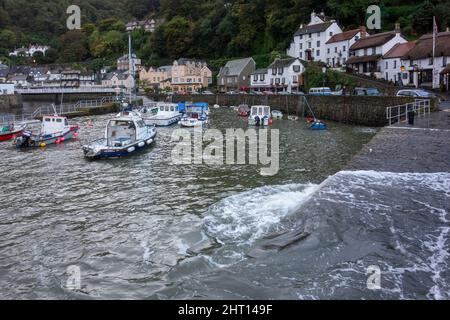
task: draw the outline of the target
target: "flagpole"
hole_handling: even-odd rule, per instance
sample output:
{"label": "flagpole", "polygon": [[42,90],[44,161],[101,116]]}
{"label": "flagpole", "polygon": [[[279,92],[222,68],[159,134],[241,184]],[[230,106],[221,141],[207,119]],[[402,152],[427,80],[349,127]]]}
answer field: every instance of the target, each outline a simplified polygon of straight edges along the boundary
{"label": "flagpole", "polygon": [[435,55],[436,45],[437,27],[435,17],[434,15],[433,18],[433,54],[432,58],[433,60],[432,83],[432,87],[434,90],[435,76]]}

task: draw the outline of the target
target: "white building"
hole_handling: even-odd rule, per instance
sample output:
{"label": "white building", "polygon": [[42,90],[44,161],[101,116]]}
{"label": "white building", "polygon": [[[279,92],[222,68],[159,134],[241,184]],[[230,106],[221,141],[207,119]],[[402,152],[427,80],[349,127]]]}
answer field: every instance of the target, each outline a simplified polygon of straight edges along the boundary
{"label": "white building", "polygon": [[330,40],[330,38],[337,34],[342,33],[342,30],[336,21],[329,18],[322,13],[318,15],[314,12],[311,15],[311,19],[309,24],[305,26],[301,25],[297,32],[294,35],[294,39],[290,47],[287,51],[287,54],[292,57],[308,61],[312,60],[326,62],[327,57],[326,50],[326,42]]}
{"label": "white building", "polygon": [[327,65],[333,68],[341,67],[345,64],[349,57],[350,48],[356,41],[367,36],[366,28],[362,26],[357,29],[351,30],[336,34],[329,39],[326,43],[326,61]]}
{"label": "white building", "polygon": [[[122,71],[128,71],[130,67],[129,58],[128,54],[126,54],[118,59],[117,62],[117,70]],[[134,71],[134,72],[138,72],[140,71],[141,63],[141,59],[136,56],[137,55],[133,53],[131,56],[131,64]]]}
{"label": "white building", "polygon": [[397,44],[382,57],[381,65],[381,72],[385,80],[393,82],[393,83],[401,86],[405,86],[409,84],[409,74],[406,69],[403,65],[401,58],[404,56],[415,46],[416,42],[412,41],[413,42],[399,43]]}
{"label": "white building", "polygon": [[29,45],[28,49],[24,47],[16,49],[8,54],[10,55],[8,56],[20,56],[31,57],[37,52],[41,52],[45,57],[47,50],[51,48],[49,46],[39,45]]}
{"label": "white building", "polygon": [[409,84],[418,87],[429,87],[438,88],[443,85],[447,87],[448,78],[447,67],[450,62],[450,32],[442,32],[437,35],[436,41],[435,58],[433,62],[433,37],[431,34],[425,35],[418,39],[416,44],[402,59],[402,63],[409,75]]}
{"label": "white building", "polygon": [[386,54],[397,44],[406,43],[407,41],[405,37],[401,33],[399,26],[397,25],[396,30],[372,35],[366,37],[358,40],[350,48],[350,56],[347,61],[347,65],[352,68],[354,72],[378,78],[383,78],[381,67],[382,57]]}
{"label": "white building", "polygon": [[15,87],[14,84],[10,83],[0,83],[0,95],[10,95],[14,94]]}
{"label": "white building", "polygon": [[135,81],[133,77],[131,75],[120,72],[112,72],[105,75],[104,76],[102,80],[102,85],[103,87],[114,88],[120,88],[133,89],[135,86]]}
{"label": "white building", "polygon": [[261,92],[270,90],[270,80],[268,74],[268,69],[257,69],[250,77],[250,86],[253,91],[259,91]]}
{"label": "white building", "polygon": [[268,72],[269,84],[272,91],[279,92],[297,92],[302,81],[301,76],[305,69],[299,58],[290,58],[286,59],[276,59],[268,68]]}

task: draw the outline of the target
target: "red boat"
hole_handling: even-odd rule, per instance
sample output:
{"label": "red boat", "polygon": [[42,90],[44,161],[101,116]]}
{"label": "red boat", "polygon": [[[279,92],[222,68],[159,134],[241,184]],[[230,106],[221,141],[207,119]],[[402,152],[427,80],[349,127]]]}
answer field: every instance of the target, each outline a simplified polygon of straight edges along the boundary
{"label": "red boat", "polygon": [[312,123],[316,120],[315,119],[314,117],[306,117],[307,123]]}
{"label": "red boat", "polygon": [[248,105],[243,104],[238,107],[238,116],[241,117],[248,117],[250,109]]}
{"label": "red boat", "polygon": [[4,126],[0,132],[0,141],[6,141],[14,139],[16,136],[21,135],[24,130],[25,130],[26,126],[27,125],[23,124],[16,128],[15,129],[14,125],[8,125]]}

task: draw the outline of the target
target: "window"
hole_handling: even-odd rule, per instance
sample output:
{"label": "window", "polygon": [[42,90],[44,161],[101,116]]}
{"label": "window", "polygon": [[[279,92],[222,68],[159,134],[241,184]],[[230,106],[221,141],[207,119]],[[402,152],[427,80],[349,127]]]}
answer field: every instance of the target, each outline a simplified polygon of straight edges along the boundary
{"label": "window", "polygon": [[59,118],[57,119],[56,120],[57,123],[62,123],[62,119]]}
{"label": "window", "polygon": [[343,52],[346,52],[346,46],[343,46]]}
{"label": "window", "polygon": [[303,38],[303,35],[300,35],[300,40],[304,39]]}
{"label": "window", "polygon": [[299,47],[301,51],[303,48],[303,44],[301,42]]}
{"label": "window", "polygon": [[275,84],[274,83],[274,79],[272,77],[271,81],[271,85]]}
{"label": "window", "polygon": [[303,53],[301,51],[299,57],[302,58],[303,58]]}
{"label": "window", "polygon": [[279,75],[283,74],[283,68],[279,67],[281,68],[278,68],[278,74],[281,74]]}
{"label": "window", "polygon": [[330,48],[328,48],[327,51],[328,54],[330,54]]}
{"label": "window", "polygon": [[367,54],[367,48],[365,48],[364,51],[364,56],[368,55]]}
{"label": "window", "polygon": [[359,40],[359,36],[355,36],[355,40],[358,41]]}
{"label": "window", "polygon": [[312,38],[312,34],[310,32],[309,34],[309,38]]}
{"label": "window", "polygon": [[317,41],[317,47],[320,47],[320,41]]}
{"label": "window", "polygon": [[252,80],[257,81],[258,80],[258,76],[256,73],[254,76],[254,79]]}
{"label": "window", "polygon": [[67,126],[70,124],[68,124],[68,120],[66,118],[64,122],[66,127]]}
{"label": "window", "polygon": [[337,53],[338,52],[338,48],[337,47],[333,48],[335,49],[334,52]]}
{"label": "window", "polygon": [[444,68],[447,64],[447,56],[443,56],[442,61],[443,61],[442,65]]}
{"label": "window", "polygon": [[276,75],[277,74],[277,70],[278,69],[274,68],[272,70],[272,75]]}
{"label": "window", "polygon": [[317,32],[317,36],[320,37],[321,33],[319,32]]}
{"label": "window", "polygon": [[433,57],[430,57],[429,60],[429,65],[432,65],[433,63]]}
{"label": "window", "polygon": [[330,37],[333,36],[333,32],[329,32],[329,35]]}
{"label": "window", "polygon": [[310,41],[308,44],[308,48],[311,48],[312,46]]}
{"label": "window", "polygon": [[282,78],[282,84],[284,85],[286,81],[285,82],[285,78]]}
{"label": "window", "polygon": [[397,60],[394,60],[394,69],[398,68],[397,67]]}
{"label": "window", "polygon": [[385,80],[389,80],[388,77],[388,73],[386,71],[385,76]]}
{"label": "window", "polygon": [[385,64],[385,69],[388,69],[388,61],[386,61]]}
{"label": "window", "polygon": [[293,71],[298,73],[299,71],[300,73],[300,66],[298,65],[294,65],[293,67]]}
{"label": "window", "polygon": [[316,50],[316,56],[320,56],[320,50]]}
{"label": "window", "polygon": [[297,76],[293,76],[293,83],[298,83],[298,77]]}
{"label": "window", "polygon": [[265,80],[265,75],[263,74],[260,75],[260,80],[263,81]]}
{"label": "window", "polygon": [[280,80],[281,79],[277,78],[276,77],[275,82],[278,86],[280,84]]}

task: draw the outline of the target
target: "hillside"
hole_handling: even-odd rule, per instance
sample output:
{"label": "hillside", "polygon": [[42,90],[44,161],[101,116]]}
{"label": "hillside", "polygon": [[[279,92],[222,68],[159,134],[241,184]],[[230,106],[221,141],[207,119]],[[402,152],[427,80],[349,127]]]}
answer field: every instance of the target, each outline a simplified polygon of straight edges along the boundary
{"label": "hillside", "polygon": [[[24,62],[19,59],[11,60],[7,56],[11,49],[31,43],[50,44],[54,49],[45,57],[37,57],[37,63],[89,61],[94,69],[105,63],[113,64],[115,59],[126,51],[126,39],[125,24],[131,19],[152,16],[163,18],[167,21],[152,34],[137,31],[133,32],[134,48],[146,64],[161,64],[182,56],[214,60],[213,64],[221,65],[226,58],[248,56],[252,55],[262,64],[279,54],[283,54],[291,41],[292,35],[301,23],[308,23],[311,10],[324,11],[327,15],[335,17],[343,27],[350,28],[364,24],[366,7],[370,4],[378,2],[382,8],[382,26],[384,30],[392,29],[395,22],[400,22],[405,33],[412,38],[432,30],[432,17],[436,14],[441,30],[450,25],[450,0],[438,1],[382,0],[378,1],[368,0],[227,0],[121,0],[0,0],[0,60],[15,64]],[[78,4],[82,9],[83,31],[67,31],[65,26],[66,8],[71,4]]]}

